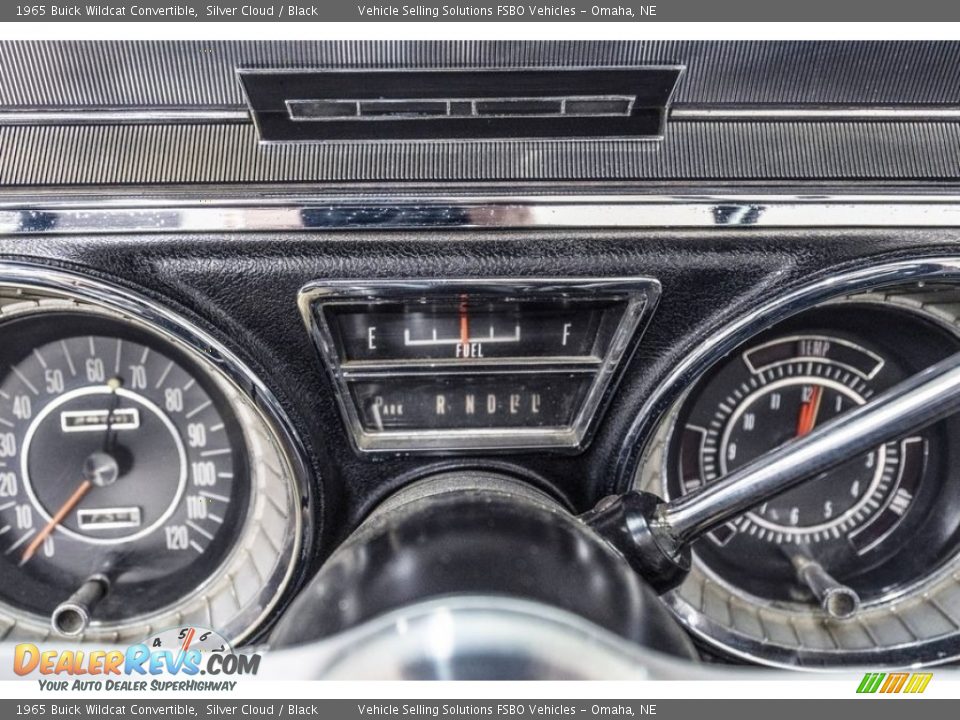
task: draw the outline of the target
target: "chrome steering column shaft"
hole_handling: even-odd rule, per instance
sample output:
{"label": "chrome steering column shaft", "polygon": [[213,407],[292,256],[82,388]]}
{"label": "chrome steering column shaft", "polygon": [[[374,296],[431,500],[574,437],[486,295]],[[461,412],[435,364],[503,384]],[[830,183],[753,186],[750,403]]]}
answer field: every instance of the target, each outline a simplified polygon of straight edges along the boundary
{"label": "chrome steering column shaft", "polygon": [[647,493],[632,492],[605,499],[580,518],[614,544],[637,571],[662,593],[680,583],[689,568],[689,546],[694,540],[759,504],[886,442],[900,438],[960,411],[960,357],[958,353],[902,382],[866,403],[824,424],[807,435],[771,451],[723,477],[692,492],[668,502]]}

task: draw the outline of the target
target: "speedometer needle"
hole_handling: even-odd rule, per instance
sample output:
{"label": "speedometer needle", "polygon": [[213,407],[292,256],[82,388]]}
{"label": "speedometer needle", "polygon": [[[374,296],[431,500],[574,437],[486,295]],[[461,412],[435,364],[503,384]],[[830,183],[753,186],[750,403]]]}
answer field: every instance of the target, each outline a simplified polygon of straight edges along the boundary
{"label": "speedometer needle", "polygon": [[91,488],[93,483],[89,480],[83,480],[74,492],[53,516],[50,520],[25,549],[21,557],[20,565],[24,564],[30,560],[44,541],[56,528],[80,501]]}
{"label": "speedometer needle", "polygon": [[84,479],[25,549],[21,557],[20,566],[30,560],[44,541],[57,527],[84,497],[94,484],[101,485],[111,484],[117,479],[119,472],[116,462],[109,453],[112,448],[114,439],[111,433],[113,418],[119,403],[117,391],[123,384],[122,378],[114,377],[106,382],[111,394],[111,403],[106,419],[106,432],[103,445],[103,452],[93,454],[88,458],[84,468]]}
{"label": "speedometer needle", "polygon": [[812,391],[809,399],[801,405],[798,421],[796,437],[803,437],[813,431],[816,425],[823,394],[823,386],[816,385],[812,387]]}

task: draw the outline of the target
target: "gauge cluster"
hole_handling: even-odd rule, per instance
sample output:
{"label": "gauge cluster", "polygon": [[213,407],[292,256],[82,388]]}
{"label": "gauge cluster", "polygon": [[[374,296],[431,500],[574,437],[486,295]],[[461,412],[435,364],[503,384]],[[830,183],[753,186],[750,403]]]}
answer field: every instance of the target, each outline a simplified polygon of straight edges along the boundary
{"label": "gauge cluster", "polygon": [[[934,662],[953,652],[958,616],[955,573],[960,547],[960,501],[952,491],[954,471],[960,461],[960,421],[953,418],[879,447],[751,509],[694,544],[694,572],[668,599],[679,618],[705,643],[724,654],[766,663],[813,666],[878,661]],[[636,475],[637,487],[671,498],[710,484],[767,452],[803,436],[903,380],[960,350],[960,325],[952,312],[953,293],[865,293],[820,305],[769,328],[715,363],[677,402],[659,428]],[[842,607],[821,602],[803,571],[813,563],[848,600]]]}
{"label": "gauge cluster", "polygon": [[370,285],[356,282],[312,283],[300,291],[300,308],[339,390],[340,406],[359,451],[447,451],[582,447],[627,350],[634,346],[660,295],[659,282],[644,277],[619,279],[561,279],[396,281]]}
{"label": "gauge cluster", "polygon": [[[155,637],[185,624],[215,629],[229,644],[270,641],[279,624],[300,635],[291,614],[351,536],[403,489],[434,478],[494,474],[542,493],[565,516],[585,516],[607,495],[637,488],[671,501],[710,486],[776,448],[808,436],[960,349],[960,261],[865,261],[853,248],[847,271],[836,270],[835,249],[794,236],[797,270],[785,281],[781,243],[731,231],[722,252],[709,242],[665,237],[646,246],[631,232],[611,232],[589,241],[575,233],[539,239],[532,250],[494,236],[384,241],[389,270],[366,255],[366,243],[314,236],[270,244],[258,235],[171,247],[120,237],[106,250],[77,241],[86,256],[65,270],[48,260],[0,262],[0,590],[0,640],[115,642]],[[960,500],[953,490],[960,461],[960,419],[950,418],[884,443],[738,516],[694,543],[691,572],[678,588],[658,597],[706,657],[788,667],[932,664],[960,660]],[[815,575],[843,601],[826,603],[811,580]],[[488,571],[465,568],[479,592],[489,585]],[[817,284],[808,280],[812,267],[826,268]]]}
{"label": "gauge cluster", "polygon": [[3,554],[4,576],[19,575],[21,581],[0,590],[13,604],[44,616],[54,612],[65,587],[81,587],[88,578],[101,578],[109,587],[96,613],[103,622],[123,621],[126,616],[152,613],[190,593],[190,577],[217,568],[235,542],[249,503],[245,446],[241,429],[222,392],[183,356],[119,320],[93,314],[48,312],[11,319],[5,328],[13,341],[4,345],[0,364],[11,368],[0,385],[0,420],[3,463],[0,520],[8,542]]}
{"label": "gauge cluster", "polygon": [[[182,646],[181,629],[204,628],[192,642],[296,652],[292,677],[316,671],[315,643],[330,643],[343,667],[389,666],[389,645],[404,649],[405,672],[472,671],[511,650],[508,662],[490,662],[499,677],[568,667],[609,675],[600,627],[653,677],[664,665],[702,676],[692,663],[872,671],[960,663],[960,136],[956,43],[719,42],[248,42],[236,43],[1,43],[0,128],[0,652],[17,643]],[[386,111],[477,111],[476,79],[548,76],[559,87],[572,78],[631,75],[669,66],[677,91],[648,108],[633,90],[626,110],[667,120],[658,137],[426,139],[442,116],[400,119],[424,136],[396,141],[381,136]],[[243,82],[253,77],[278,91],[336,80],[361,95],[276,97],[283,118],[348,108],[370,119],[371,142],[262,142],[263,118],[246,110]],[[404,97],[403,79],[443,83],[443,100]],[[546,99],[563,113],[601,105],[565,91]],[[875,401],[914,382],[912,414]],[[515,127],[531,125],[531,98],[514,95]],[[404,105],[369,97],[374,79]],[[443,622],[401,613],[421,602]],[[511,605],[512,621],[486,620]],[[771,469],[769,453],[795,460]],[[330,122],[295,122],[305,132]]]}

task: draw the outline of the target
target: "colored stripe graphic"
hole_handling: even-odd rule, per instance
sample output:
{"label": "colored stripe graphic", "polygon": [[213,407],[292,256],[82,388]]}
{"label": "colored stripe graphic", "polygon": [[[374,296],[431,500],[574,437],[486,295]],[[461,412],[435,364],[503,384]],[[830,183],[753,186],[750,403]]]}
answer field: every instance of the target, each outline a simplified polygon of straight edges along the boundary
{"label": "colored stripe graphic", "polygon": [[857,693],[868,693],[866,694],[876,693],[885,677],[885,673],[866,673],[857,690]]}
{"label": "colored stripe graphic", "polygon": [[911,677],[904,690],[905,693],[923,693],[932,678],[933,674],[931,673],[914,673]]}
{"label": "colored stripe graphic", "polygon": [[933,673],[914,673],[898,672],[889,674],[877,672],[878,673],[866,673],[861,680],[856,692],[860,694],[873,694],[878,692],[885,694],[895,694],[900,693],[919,694],[924,692],[933,677]]}
{"label": "colored stripe graphic", "polygon": [[905,684],[909,675],[908,673],[890,673],[880,689],[880,693],[898,693],[901,691]]}

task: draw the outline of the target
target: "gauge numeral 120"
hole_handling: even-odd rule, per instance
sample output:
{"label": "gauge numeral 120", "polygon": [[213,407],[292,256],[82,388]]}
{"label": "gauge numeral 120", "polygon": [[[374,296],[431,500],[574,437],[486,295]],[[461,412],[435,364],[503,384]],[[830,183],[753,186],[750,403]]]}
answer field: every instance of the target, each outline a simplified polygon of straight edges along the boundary
{"label": "gauge numeral 120", "polygon": [[182,525],[168,526],[164,528],[165,532],[166,545],[167,549],[172,551],[181,550],[186,550],[189,545],[189,532],[187,527]]}

